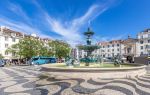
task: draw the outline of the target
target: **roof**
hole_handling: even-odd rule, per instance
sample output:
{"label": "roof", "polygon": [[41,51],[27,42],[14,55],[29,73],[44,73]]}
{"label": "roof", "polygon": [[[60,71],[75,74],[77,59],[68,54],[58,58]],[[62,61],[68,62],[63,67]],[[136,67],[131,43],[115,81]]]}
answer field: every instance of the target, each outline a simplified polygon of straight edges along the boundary
{"label": "roof", "polygon": [[3,32],[5,33],[12,34],[10,33],[15,33],[17,37],[18,36],[23,36],[23,33],[12,30],[7,28],[3,28]]}
{"label": "roof", "polygon": [[[24,34],[24,33],[13,30],[7,27],[2,26],[4,27],[1,26],[0,28],[3,29],[3,32],[9,35],[11,35],[11,33],[15,33],[17,37],[18,36],[30,37],[34,37],[32,36],[27,34]],[[37,36],[37,37],[34,38],[40,39],[39,38],[42,40],[47,41],[51,41],[51,39],[49,38],[41,38]]]}
{"label": "roof", "polygon": [[148,28],[138,33],[139,34],[145,34],[150,33],[150,28]]}
{"label": "roof", "polygon": [[124,40],[123,39],[122,43],[134,43],[138,41],[138,39],[133,38],[129,38]]}
{"label": "roof", "polygon": [[98,41],[98,45],[107,45],[114,44],[118,44],[122,42],[122,40],[113,40],[111,41],[99,42]]}

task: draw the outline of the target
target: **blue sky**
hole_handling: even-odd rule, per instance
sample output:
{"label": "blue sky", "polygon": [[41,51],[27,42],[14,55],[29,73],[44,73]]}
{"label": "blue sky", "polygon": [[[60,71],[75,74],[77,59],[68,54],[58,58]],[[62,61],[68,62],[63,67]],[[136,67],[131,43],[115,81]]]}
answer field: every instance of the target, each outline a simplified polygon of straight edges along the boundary
{"label": "blue sky", "polygon": [[116,39],[122,39],[127,38],[128,34],[135,38],[137,33],[142,31],[147,28],[150,28],[150,9],[149,11],[150,0],[2,0],[4,1],[0,3],[0,25],[4,25],[9,27],[15,30],[29,34],[34,33],[35,33],[42,37],[48,37],[54,39],[60,39],[68,41],[68,42],[73,44],[80,43],[84,42],[84,36],[82,35],[84,31],[86,31],[90,21],[90,25],[93,31],[95,32],[94,41],[106,41]]}

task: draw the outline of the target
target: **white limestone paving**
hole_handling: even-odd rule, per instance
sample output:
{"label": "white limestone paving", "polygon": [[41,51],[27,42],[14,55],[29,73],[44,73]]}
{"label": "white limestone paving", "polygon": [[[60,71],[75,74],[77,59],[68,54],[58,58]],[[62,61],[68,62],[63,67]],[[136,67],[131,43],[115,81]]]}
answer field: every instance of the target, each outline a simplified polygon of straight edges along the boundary
{"label": "white limestone paving", "polygon": [[[73,73],[71,77],[62,74],[54,73],[56,72],[50,73],[43,71],[38,71],[40,70],[39,68],[41,67],[27,66],[15,66],[13,67],[8,67],[0,68],[0,95],[40,95],[44,92],[46,93],[45,95],[92,95],[139,95],[150,95],[150,73],[144,74],[146,75],[132,77],[128,78],[114,78],[110,79],[100,78],[102,77],[96,78],[97,77],[91,78],[87,77],[81,78],[81,77],[80,73],[77,77],[77,74],[74,78]],[[79,85],[81,87],[79,93],[77,90],[73,90],[74,86],[75,87],[78,89]],[[26,86],[24,85],[30,85],[31,83],[39,85],[40,86]],[[64,82],[64,86],[67,88],[63,88],[63,83],[61,87],[58,83],[60,82]],[[40,75],[43,75],[48,76],[42,79],[39,78]],[[57,79],[53,81],[51,80],[49,80],[49,78],[53,78]],[[65,83],[71,84],[67,86],[65,86],[65,85]],[[119,90],[117,87],[123,88]],[[126,89],[127,91],[123,91],[123,89]],[[126,92],[129,91],[132,93],[130,93]],[[82,80],[80,83],[79,80]],[[111,87],[114,87],[112,90]],[[64,89],[62,91],[61,90],[61,89]],[[93,92],[88,91],[90,90]],[[95,76],[97,76],[96,73]],[[92,81],[92,82],[89,81],[93,80]],[[47,94],[46,91],[47,91],[48,91]],[[42,89],[40,90],[37,89]],[[95,90],[91,90],[92,89],[93,89]],[[42,91],[43,90],[43,92],[40,92]],[[22,80],[23,78],[23,82]],[[20,80],[20,84],[19,82]]]}

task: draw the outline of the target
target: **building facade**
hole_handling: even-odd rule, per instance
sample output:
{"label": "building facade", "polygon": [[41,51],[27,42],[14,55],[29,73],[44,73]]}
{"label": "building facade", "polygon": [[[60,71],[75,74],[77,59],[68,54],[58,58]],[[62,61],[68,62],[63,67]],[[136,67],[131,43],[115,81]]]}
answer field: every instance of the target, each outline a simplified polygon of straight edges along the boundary
{"label": "building facade", "polygon": [[33,37],[39,40],[45,41],[44,42],[46,47],[46,45],[47,45],[49,41],[52,41],[50,39],[46,38],[41,38],[36,36],[36,34],[33,34],[29,35],[19,32],[13,30],[8,28],[9,27],[1,26],[0,29],[0,53],[4,58],[5,59],[17,59],[16,54],[14,53],[7,52],[6,50],[14,44],[18,43],[19,41],[20,40],[25,37]]}
{"label": "building facade", "polygon": [[6,59],[10,59],[14,58],[15,54],[16,53],[12,54],[7,52],[6,49],[12,45],[18,43],[20,39],[24,38],[23,37],[23,34],[19,33],[21,32],[18,32],[11,30],[4,26],[1,26],[0,29],[0,55],[1,53],[5,60]]}
{"label": "building facade", "polygon": [[99,55],[103,57],[113,57],[122,53],[122,47],[121,40],[112,40],[114,41],[104,42],[99,42],[98,44],[101,48],[97,50],[95,50],[96,55]]}
{"label": "building facade", "polygon": [[139,51],[138,52],[141,56],[144,55],[150,55],[150,29],[147,29],[143,31],[137,34],[139,35],[137,35],[139,46],[138,47]]}
{"label": "building facade", "polygon": [[[102,42],[98,42],[97,45],[99,45],[101,48],[94,51],[93,51],[92,55],[96,57],[99,56],[106,58],[110,58],[115,56],[118,55],[119,55],[128,59],[129,58],[133,60],[133,62],[135,57],[145,56],[149,56],[150,54],[150,29],[147,29],[143,31],[138,33],[137,36],[137,38],[131,38],[129,35],[127,39],[117,40],[108,41]],[[79,51],[83,53],[79,53],[81,57],[82,54],[82,58],[87,54],[83,51]]]}
{"label": "building facade", "polygon": [[119,55],[123,56],[124,57],[130,57],[128,56],[132,57],[136,57],[140,55],[138,52],[139,52],[138,46],[139,47],[138,39],[136,39],[128,37],[127,39],[123,40],[114,40],[107,42],[99,42],[98,45],[102,47],[96,51],[98,52],[96,54],[101,56],[104,57],[108,58],[109,57],[113,57]]}
{"label": "building facade", "polygon": [[115,40],[107,42],[99,42],[98,45],[102,47],[96,51],[95,52],[94,54],[97,55],[99,55],[103,57],[113,57],[119,54],[120,55],[126,57],[130,56],[134,58],[135,57],[143,56],[147,56],[150,55],[150,29],[146,29],[145,31],[138,33],[137,38],[130,38],[130,36],[127,37],[129,38],[122,40]]}

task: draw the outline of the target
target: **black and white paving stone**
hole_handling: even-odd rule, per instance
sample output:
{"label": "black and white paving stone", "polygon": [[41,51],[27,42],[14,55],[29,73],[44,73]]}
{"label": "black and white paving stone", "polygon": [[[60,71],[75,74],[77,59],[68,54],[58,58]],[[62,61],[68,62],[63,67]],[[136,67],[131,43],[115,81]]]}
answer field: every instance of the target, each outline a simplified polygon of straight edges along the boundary
{"label": "black and white paving stone", "polygon": [[133,78],[112,79],[90,79],[72,78],[68,78],[60,74],[60,76],[53,74],[50,75],[48,72],[40,71],[40,66],[15,66],[13,67],[4,67],[0,68],[0,95],[150,95],[150,67],[145,68],[149,71],[145,75],[141,76],[137,76]]}

